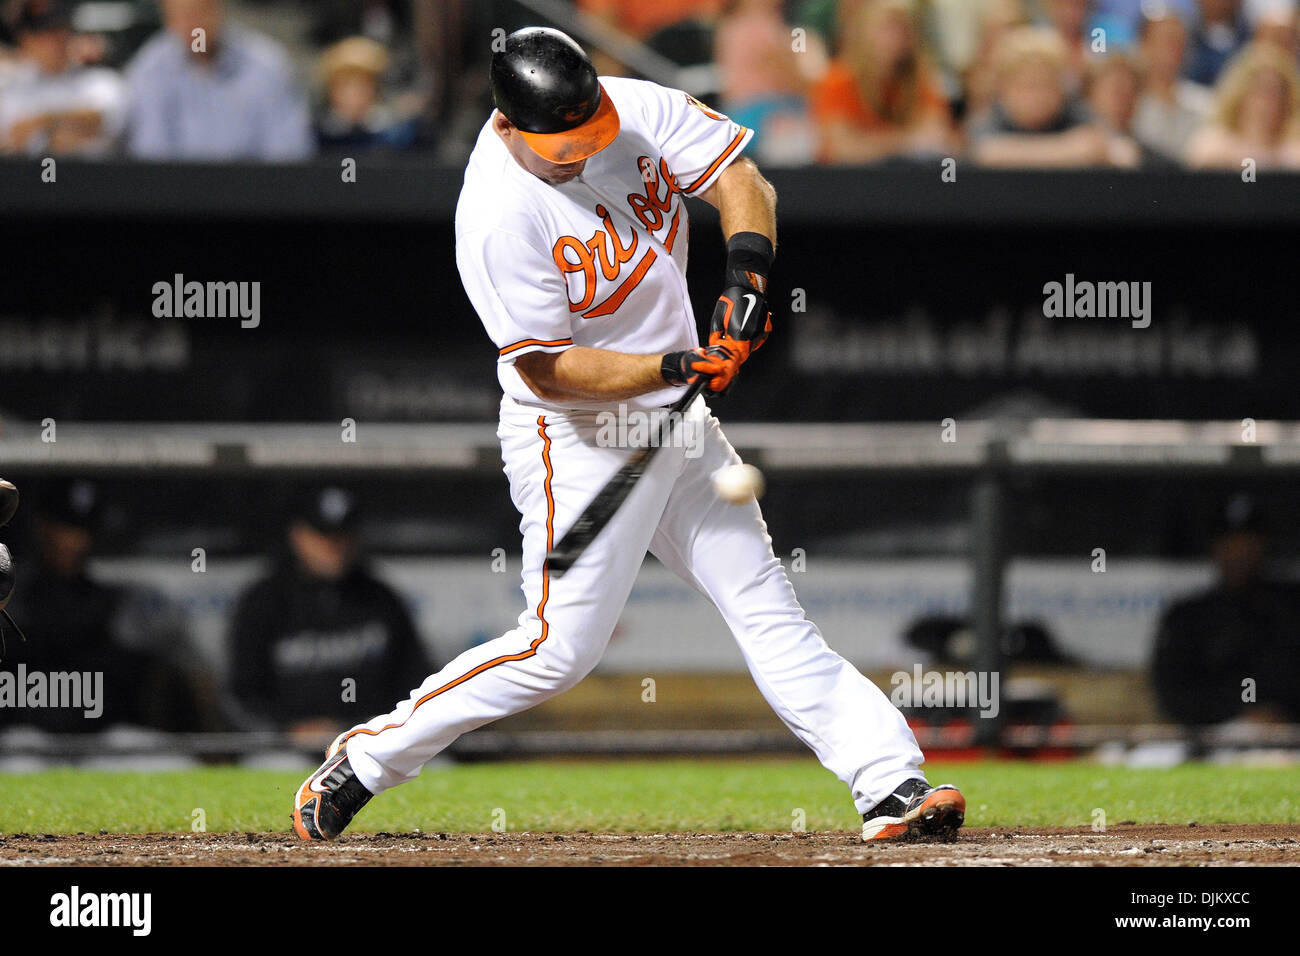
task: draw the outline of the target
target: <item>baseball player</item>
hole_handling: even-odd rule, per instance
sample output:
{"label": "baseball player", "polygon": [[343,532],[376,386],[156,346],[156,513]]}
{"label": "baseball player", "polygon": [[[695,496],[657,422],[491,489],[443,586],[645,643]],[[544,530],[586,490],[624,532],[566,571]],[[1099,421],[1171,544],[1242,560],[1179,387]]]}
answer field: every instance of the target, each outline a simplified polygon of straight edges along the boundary
{"label": "baseball player", "polygon": [[[965,800],[956,788],[927,784],[915,738],[886,695],[829,647],[800,608],[754,500],[739,506],[719,500],[710,483],[715,471],[740,462],[701,395],[684,411],[680,428],[694,439],[661,447],[613,519],[562,578],[548,571],[547,552],[633,450],[601,441],[603,415],[661,415],[683,388],[707,376],[706,393],[723,393],[772,328],[765,296],[776,240],[774,191],[742,152],[753,134],[683,92],[629,78],[599,77],[578,44],[559,31],[529,27],[508,36],[490,64],[495,105],[469,160],[455,218],[458,266],[467,294],[498,350],[497,374],[503,390],[498,433],[513,501],[521,516],[525,607],[514,630],[465,652],[427,679],[393,710],[341,734],[295,796],[294,829],[305,840],[333,839],[374,795],[416,777],[425,763],[467,731],[530,707],[577,684],[600,660],[648,550],[713,603],[728,623],[761,693],[790,729],[851,789],[867,841],[955,831],[964,820]],[[719,208],[728,264],[706,344],[701,346],[685,279],[690,195]]]}

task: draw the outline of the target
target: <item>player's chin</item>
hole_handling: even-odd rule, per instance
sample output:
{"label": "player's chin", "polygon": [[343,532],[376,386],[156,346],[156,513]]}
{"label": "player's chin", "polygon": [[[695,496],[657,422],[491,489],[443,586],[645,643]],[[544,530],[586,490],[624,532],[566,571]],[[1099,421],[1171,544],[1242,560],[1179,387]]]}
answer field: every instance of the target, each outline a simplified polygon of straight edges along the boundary
{"label": "player's chin", "polygon": [[576,163],[564,165],[553,165],[543,174],[543,178],[550,183],[556,185],[570,182],[581,174],[585,168],[586,160],[584,159]]}

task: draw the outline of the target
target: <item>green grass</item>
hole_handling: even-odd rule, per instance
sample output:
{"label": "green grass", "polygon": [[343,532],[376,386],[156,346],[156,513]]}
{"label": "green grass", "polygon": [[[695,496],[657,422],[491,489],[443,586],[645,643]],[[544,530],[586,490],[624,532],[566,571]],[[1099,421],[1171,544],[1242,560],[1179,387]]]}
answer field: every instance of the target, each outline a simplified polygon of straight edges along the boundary
{"label": "green grass", "polygon": [[[812,759],[759,759],[751,760],[659,760],[563,761],[477,764],[427,770],[419,779],[376,798],[357,819],[354,831],[488,832],[499,807],[509,830],[608,831],[723,830],[789,831],[796,807],[804,810],[808,830],[853,829],[859,822],[844,787]],[[984,762],[926,766],[930,780],[959,783],[968,798],[968,826],[1090,825],[1095,807],[1105,811],[1107,823],[1300,823],[1300,768],[1247,768],[1201,765],[1155,770],[1104,767],[1084,762],[1054,763]],[[0,833],[190,831],[195,809],[203,809],[207,831],[287,831],[289,799],[305,774],[233,768],[211,768],[188,771],[143,773],[60,770],[0,776]]]}

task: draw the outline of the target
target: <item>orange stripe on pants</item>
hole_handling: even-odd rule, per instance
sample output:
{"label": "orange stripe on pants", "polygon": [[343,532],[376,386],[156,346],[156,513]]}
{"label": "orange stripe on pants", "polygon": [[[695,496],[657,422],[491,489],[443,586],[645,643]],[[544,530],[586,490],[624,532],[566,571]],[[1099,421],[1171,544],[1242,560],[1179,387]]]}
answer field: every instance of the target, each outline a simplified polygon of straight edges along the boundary
{"label": "orange stripe on pants", "polygon": [[[517,654],[501,656],[481,664],[465,674],[425,695],[416,702],[407,718],[399,723],[389,724],[377,730],[361,728],[349,732],[344,741],[358,734],[375,736],[384,731],[401,727],[405,724],[419,707],[449,690],[490,669],[504,663],[523,660],[535,656],[541,644],[545,642],[549,634],[549,625],[544,616],[545,609],[549,598],[549,579],[547,562],[544,557],[542,569],[542,594],[536,613],[542,625],[541,635],[524,651]],[[545,416],[539,416],[537,420],[539,436],[544,440],[542,456],[545,469],[544,490],[547,503],[546,533],[546,550],[548,555],[554,544],[554,527],[555,507],[552,489],[553,469],[550,454],[552,441],[546,431]]]}

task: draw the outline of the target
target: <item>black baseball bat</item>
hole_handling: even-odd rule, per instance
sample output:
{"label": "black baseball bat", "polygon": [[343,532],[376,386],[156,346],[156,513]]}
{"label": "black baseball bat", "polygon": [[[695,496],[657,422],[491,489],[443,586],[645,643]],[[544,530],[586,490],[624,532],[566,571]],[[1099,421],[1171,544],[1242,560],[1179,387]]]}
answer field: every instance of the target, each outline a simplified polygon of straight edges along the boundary
{"label": "black baseball bat", "polygon": [[636,450],[594,497],[561,539],[547,554],[544,570],[559,578],[569,570],[610,521],[647,468],[656,453],[668,440],[673,425],[701,392],[711,378],[701,374],[672,407],[661,424],[658,441]]}

